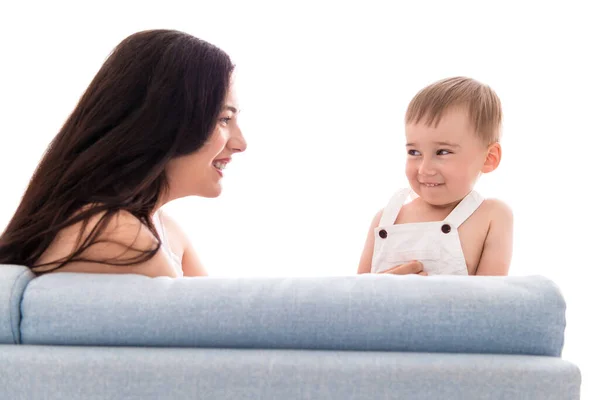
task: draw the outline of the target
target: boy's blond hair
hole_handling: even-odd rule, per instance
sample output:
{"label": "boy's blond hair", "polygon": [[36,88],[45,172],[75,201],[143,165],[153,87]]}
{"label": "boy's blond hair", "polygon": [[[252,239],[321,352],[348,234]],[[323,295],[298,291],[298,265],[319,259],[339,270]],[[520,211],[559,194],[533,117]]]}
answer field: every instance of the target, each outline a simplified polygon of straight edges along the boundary
{"label": "boy's blond hair", "polygon": [[453,77],[438,81],[422,89],[411,101],[406,112],[405,123],[419,123],[424,117],[427,125],[437,125],[445,112],[449,109],[455,107],[465,107],[468,113],[471,122],[480,138],[487,144],[499,142],[502,120],[502,111],[500,99],[490,87],[473,79],[465,77]]}

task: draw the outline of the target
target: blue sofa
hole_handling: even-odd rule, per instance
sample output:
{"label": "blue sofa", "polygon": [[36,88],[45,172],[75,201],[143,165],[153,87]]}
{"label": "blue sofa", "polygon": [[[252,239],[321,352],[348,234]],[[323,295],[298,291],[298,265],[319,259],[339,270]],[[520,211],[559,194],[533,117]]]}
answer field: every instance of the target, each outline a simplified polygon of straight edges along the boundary
{"label": "blue sofa", "polygon": [[384,276],[367,274],[359,276],[308,278],[154,278],[132,275],[104,275],[57,273],[35,278],[26,267],[0,265],[0,399],[339,399],[461,399],[580,399],[581,376],[578,367],[561,358],[565,324],[565,302],[555,284],[543,277]]}

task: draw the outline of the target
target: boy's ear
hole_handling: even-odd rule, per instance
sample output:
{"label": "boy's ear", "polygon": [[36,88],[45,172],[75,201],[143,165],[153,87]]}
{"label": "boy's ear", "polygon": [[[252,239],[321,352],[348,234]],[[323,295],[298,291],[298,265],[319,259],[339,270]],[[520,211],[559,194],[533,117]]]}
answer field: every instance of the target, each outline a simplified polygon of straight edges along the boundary
{"label": "boy's ear", "polygon": [[494,171],[498,166],[501,160],[502,152],[501,145],[498,143],[494,143],[488,147],[487,154],[482,170],[483,173],[488,173]]}

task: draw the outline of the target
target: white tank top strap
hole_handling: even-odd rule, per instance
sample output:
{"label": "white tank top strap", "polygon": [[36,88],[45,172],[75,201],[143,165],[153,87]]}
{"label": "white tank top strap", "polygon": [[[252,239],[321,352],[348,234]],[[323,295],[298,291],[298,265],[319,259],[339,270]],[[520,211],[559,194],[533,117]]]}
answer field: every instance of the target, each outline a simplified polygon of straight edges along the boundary
{"label": "white tank top strap", "polygon": [[162,242],[166,249],[170,250],[170,246],[168,240],[168,239],[164,226],[162,218],[162,214],[160,210],[159,210],[154,214],[153,219],[154,223]]}
{"label": "white tank top strap", "polygon": [[484,197],[475,191],[471,191],[453,210],[444,221],[448,223],[457,228],[463,223],[477,210],[484,200]]}
{"label": "white tank top strap", "polygon": [[411,194],[411,189],[405,188],[398,191],[393,195],[384,209],[382,215],[379,226],[389,226],[394,225],[399,212],[402,207],[406,201],[407,197]]}
{"label": "white tank top strap", "polygon": [[176,263],[178,268],[177,272],[178,276],[183,276],[182,266],[182,262],[181,257],[174,253],[171,248],[169,243],[168,236],[164,227],[161,215],[161,211],[159,209],[153,216],[153,221],[160,237],[162,242],[162,245],[171,259]]}

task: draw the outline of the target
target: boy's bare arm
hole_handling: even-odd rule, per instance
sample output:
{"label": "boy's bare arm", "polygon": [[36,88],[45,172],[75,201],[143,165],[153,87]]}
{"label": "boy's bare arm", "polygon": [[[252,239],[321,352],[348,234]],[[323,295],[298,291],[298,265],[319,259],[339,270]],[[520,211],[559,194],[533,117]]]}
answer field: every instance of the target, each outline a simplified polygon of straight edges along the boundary
{"label": "boy's bare arm", "polygon": [[481,258],[475,275],[495,275],[500,276],[508,274],[513,252],[513,215],[511,209],[503,202],[494,199],[491,219]]}
{"label": "boy's bare arm", "polygon": [[374,217],[369,228],[369,230],[361,256],[357,273],[360,274],[367,273],[371,273],[371,265],[374,249],[374,229],[378,226],[382,216],[383,210],[380,210]]}

